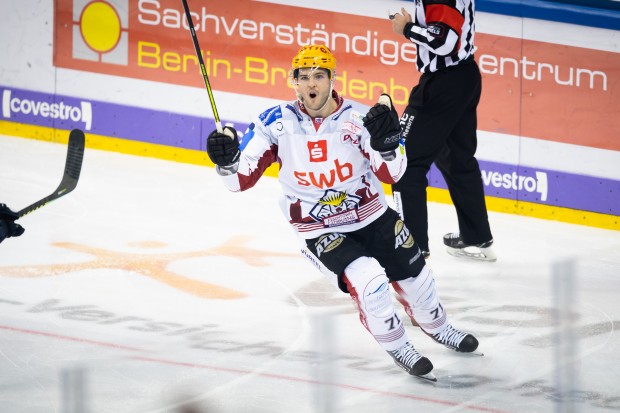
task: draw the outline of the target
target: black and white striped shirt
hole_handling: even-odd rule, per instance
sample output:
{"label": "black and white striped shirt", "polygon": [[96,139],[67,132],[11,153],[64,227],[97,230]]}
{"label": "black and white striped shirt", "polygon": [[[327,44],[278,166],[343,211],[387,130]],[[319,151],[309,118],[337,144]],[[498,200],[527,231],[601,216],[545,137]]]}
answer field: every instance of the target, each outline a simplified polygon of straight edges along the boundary
{"label": "black and white striped shirt", "polygon": [[405,26],[403,33],[408,39],[417,44],[417,67],[420,72],[433,72],[446,67],[456,65],[472,56],[474,52],[474,44],[475,26],[474,21],[475,7],[474,0],[415,0],[415,10],[412,14],[414,20]]}

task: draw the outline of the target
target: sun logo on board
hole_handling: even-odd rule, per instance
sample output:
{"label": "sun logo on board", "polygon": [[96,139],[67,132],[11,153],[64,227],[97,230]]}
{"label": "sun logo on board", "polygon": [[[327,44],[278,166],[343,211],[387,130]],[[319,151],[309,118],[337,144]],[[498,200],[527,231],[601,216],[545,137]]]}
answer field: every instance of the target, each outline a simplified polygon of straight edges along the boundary
{"label": "sun logo on board", "polygon": [[73,0],[73,32],[72,57],[77,59],[121,65],[127,65],[128,61],[128,0]]}

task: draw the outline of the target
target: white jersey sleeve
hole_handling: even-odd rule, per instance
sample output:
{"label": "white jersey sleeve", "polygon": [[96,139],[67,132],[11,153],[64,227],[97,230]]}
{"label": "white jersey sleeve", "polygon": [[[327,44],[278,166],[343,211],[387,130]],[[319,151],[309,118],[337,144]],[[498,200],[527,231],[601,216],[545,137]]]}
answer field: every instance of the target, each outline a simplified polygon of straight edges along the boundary
{"label": "white jersey sleeve", "polygon": [[326,119],[313,119],[300,109],[297,101],[287,102],[263,112],[249,127],[242,140],[240,161],[236,173],[221,177],[227,188],[232,191],[242,191],[252,187],[272,163],[277,162],[279,166],[278,178],[283,192],[280,205],[285,216],[300,237],[308,239],[330,232],[351,232],[363,227],[377,218],[388,208],[381,182],[392,184],[399,180],[405,172],[407,160],[402,144],[397,148],[395,158],[387,160],[370,147],[370,135],[363,125],[363,118],[369,110],[367,106],[335,96],[339,103],[338,109]]}
{"label": "white jersey sleeve", "polygon": [[237,172],[233,174],[219,173],[225,185],[230,191],[237,192],[243,191],[253,187],[263,174],[266,169],[273,163],[277,161],[278,146],[277,141],[272,139],[271,135],[260,122],[255,121],[249,125],[240,144],[241,155]]}

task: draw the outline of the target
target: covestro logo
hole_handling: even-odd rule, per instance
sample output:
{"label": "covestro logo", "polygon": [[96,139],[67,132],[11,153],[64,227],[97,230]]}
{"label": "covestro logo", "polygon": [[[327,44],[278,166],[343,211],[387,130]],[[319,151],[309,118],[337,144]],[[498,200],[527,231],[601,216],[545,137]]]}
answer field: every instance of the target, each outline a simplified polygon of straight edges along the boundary
{"label": "covestro logo", "polygon": [[516,191],[525,191],[531,193],[538,193],[540,197],[540,201],[547,202],[548,192],[548,180],[546,172],[535,171],[534,176],[528,176],[515,173],[517,172],[507,173],[503,173],[495,171],[488,171],[482,170],[481,172],[484,185],[490,187],[509,189]]}
{"label": "covestro logo", "polygon": [[64,121],[81,122],[86,130],[91,130],[92,126],[92,107],[90,102],[86,101],[79,102],[79,105],[71,105],[64,102],[55,102],[51,103],[43,100],[14,95],[10,89],[5,89],[2,93],[2,116],[6,119],[10,119],[16,116],[24,115],[30,117],[49,119],[56,119]]}

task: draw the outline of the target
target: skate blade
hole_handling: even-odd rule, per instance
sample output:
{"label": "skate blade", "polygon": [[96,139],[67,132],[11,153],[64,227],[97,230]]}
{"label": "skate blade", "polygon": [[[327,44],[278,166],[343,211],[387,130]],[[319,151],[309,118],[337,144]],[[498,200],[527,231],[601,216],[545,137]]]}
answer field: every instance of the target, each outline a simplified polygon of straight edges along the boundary
{"label": "skate blade", "polygon": [[458,258],[467,258],[479,261],[495,262],[497,259],[497,257],[491,248],[480,248],[471,246],[460,249],[462,248],[457,248],[447,247],[448,254]]}
{"label": "skate blade", "polygon": [[416,377],[433,382],[437,382],[437,379],[435,375],[431,372],[428,373],[424,375],[414,375],[414,377]]}
{"label": "skate blade", "polygon": [[470,351],[461,351],[457,349],[454,347],[448,345],[444,345],[444,347],[449,348],[447,349],[453,350],[459,354],[473,355],[478,356],[485,356],[483,355],[485,354],[478,350]]}
{"label": "skate blade", "polygon": [[459,354],[471,355],[478,356],[484,356],[484,353],[480,351],[477,349],[473,351],[461,351],[453,347],[447,345],[443,345],[447,348],[451,350],[453,350]]}

